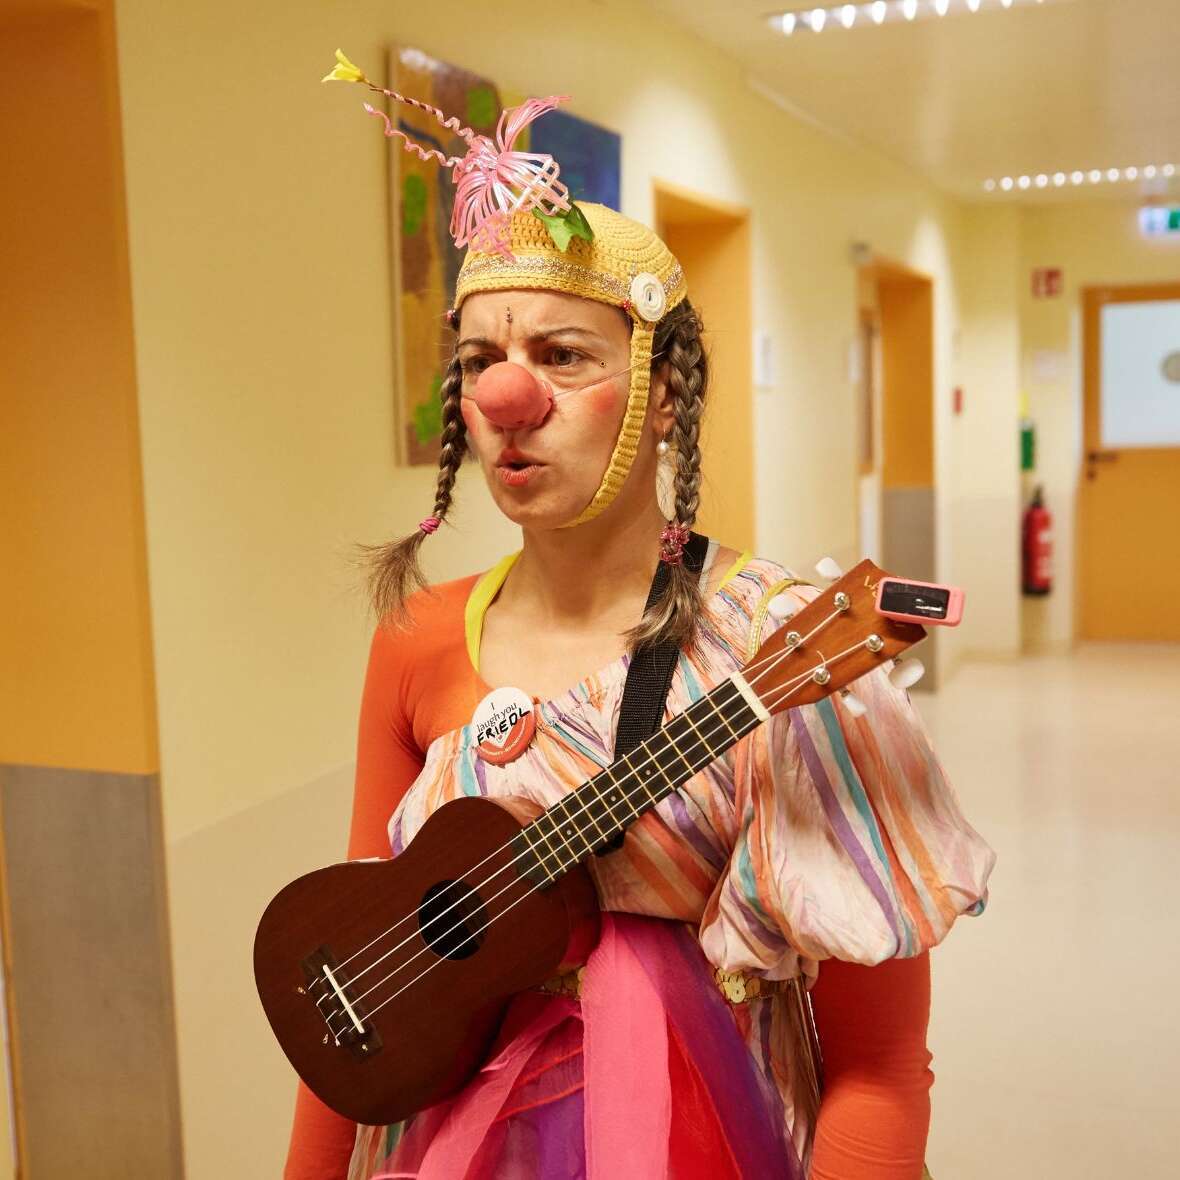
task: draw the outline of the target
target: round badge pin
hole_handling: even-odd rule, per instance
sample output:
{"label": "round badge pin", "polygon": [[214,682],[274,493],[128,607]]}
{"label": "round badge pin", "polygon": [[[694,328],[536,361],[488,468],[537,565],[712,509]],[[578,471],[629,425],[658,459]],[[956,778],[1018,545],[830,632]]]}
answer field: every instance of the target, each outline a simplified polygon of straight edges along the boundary
{"label": "round badge pin", "polygon": [[476,749],[482,760],[494,765],[504,765],[518,758],[530,744],[535,733],[536,723],[533,699],[521,689],[511,687],[493,689],[477,706],[472,719]]}

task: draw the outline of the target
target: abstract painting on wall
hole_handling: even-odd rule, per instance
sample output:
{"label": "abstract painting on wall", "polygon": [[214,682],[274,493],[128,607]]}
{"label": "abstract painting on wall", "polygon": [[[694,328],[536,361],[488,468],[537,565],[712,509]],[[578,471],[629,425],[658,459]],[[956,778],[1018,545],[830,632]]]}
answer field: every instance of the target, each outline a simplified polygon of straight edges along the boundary
{"label": "abstract painting on wall", "polygon": [[[440,392],[445,365],[453,349],[454,335],[444,318],[464,254],[450,241],[449,230],[454,194],[449,171],[400,149],[401,140],[390,140],[395,334],[396,415],[399,460],[410,465],[434,465],[437,461],[441,428]],[[517,141],[516,149],[549,152],[561,163],[561,176],[574,198],[619,207],[622,139],[615,133],[560,110],[549,113],[530,126]],[[502,107],[522,103],[526,96],[505,92],[489,79],[406,46],[389,51],[389,88],[434,106],[481,134],[493,137]],[[429,114],[391,101],[386,110],[397,127],[426,149],[435,148],[449,156],[464,155],[468,145]]]}

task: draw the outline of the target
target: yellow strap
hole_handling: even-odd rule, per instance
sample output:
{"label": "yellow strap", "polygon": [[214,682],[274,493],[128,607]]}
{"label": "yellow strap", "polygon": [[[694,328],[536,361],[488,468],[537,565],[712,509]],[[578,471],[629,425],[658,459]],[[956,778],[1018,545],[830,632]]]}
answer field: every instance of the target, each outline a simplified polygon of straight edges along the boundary
{"label": "yellow strap", "polygon": [[741,553],[728,569],[721,580],[718,586],[718,590],[722,589],[732,580],[736,577],[753,556],[752,551],[746,550]]}
{"label": "yellow strap", "polygon": [[486,611],[503,584],[510,570],[520,555],[518,551],[503,558],[477,581],[470,592],[465,609],[465,634],[468,653],[473,668],[479,672],[479,653]]}
{"label": "yellow strap", "polygon": [[812,585],[803,580],[792,577],[787,577],[771,586],[763,595],[755,611],[751,621],[751,628],[748,640],[746,655],[747,660],[751,659],[761,645],[761,633],[769,608],[770,601],[775,597],[791,587],[797,585]]}

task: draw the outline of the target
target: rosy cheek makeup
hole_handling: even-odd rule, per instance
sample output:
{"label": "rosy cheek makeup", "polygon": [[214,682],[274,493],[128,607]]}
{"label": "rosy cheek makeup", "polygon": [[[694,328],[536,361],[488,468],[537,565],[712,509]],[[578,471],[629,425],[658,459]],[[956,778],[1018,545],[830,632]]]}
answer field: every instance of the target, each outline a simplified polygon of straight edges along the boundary
{"label": "rosy cheek makeup", "polygon": [[613,384],[603,388],[599,388],[589,391],[587,401],[590,408],[597,415],[613,417],[619,413],[620,407],[618,394]]}

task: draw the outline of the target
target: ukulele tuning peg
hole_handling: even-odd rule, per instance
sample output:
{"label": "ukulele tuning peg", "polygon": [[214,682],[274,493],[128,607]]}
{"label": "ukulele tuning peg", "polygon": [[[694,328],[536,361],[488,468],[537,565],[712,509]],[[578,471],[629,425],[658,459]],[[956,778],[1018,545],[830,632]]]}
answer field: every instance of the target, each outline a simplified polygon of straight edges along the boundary
{"label": "ukulele tuning peg", "polygon": [[895,660],[894,665],[889,674],[889,679],[894,686],[903,690],[908,689],[920,681],[925,672],[925,667],[920,659],[912,657],[905,660]]}
{"label": "ukulele tuning peg", "polygon": [[853,693],[847,689],[843,689],[840,694],[845,707],[852,716],[858,718],[864,716],[867,711],[866,705]]}
{"label": "ukulele tuning peg", "polygon": [[842,576],[844,572],[837,562],[829,556],[825,556],[816,564],[815,569],[819,576],[829,582],[836,581]]}
{"label": "ukulele tuning peg", "polygon": [[767,605],[768,613],[778,621],[786,620],[796,613],[799,608],[796,600],[787,593],[781,593],[772,598]]}

